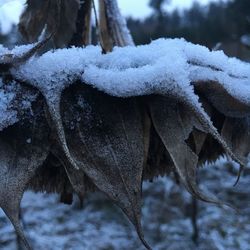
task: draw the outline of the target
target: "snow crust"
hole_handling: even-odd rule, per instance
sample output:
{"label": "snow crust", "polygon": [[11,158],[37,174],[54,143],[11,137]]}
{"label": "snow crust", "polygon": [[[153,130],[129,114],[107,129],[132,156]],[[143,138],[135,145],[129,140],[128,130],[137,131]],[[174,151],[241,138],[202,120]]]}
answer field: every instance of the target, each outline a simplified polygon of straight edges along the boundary
{"label": "snow crust", "polygon": [[32,59],[15,72],[17,76],[49,91],[58,88],[64,88],[65,84],[72,82],[77,78],[111,95],[122,97],[134,96],[172,91],[178,86],[187,89],[191,82],[203,79],[212,80],[219,80],[222,85],[231,93],[241,99],[243,98],[246,102],[250,102],[250,95],[246,95],[246,89],[250,94],[250,65],[234,58],[229,58],[221,51],[210,52],[206,47],[189,43],[182,39],[159,39],[148,45],[138,46],[129,46],[122,48],[115,48],[113,52],[108,54],[102,54],[100,47],[90,46],[83,49],[79,48],[64,49],[48,52],[41,57]]}
{"label": "snow crust", "polygon": [[[194,94],[192,82],[207,81],[203,84],[209,84],[209,81],[217,81],[229,94],[245,103],[250,105],[250,65],[234,58],[229,58],[221,51],[210,51],[205,47],[187,42],[183,39],[159,39],[148,45],[138,46],[129,46],[121,48],[116,47],[113,52],[106,54],[102,54],[99,46],[89,46],[85,48],[81,48],[59,49],[54,51],[50,51],[39,57],[33,57],[25,64],[16,69],[13,69],[13,74],[18,78],[30,83],[41,91],[50,100],[57,99],[63,89],[77,80],[79,80],[111,95],[121,97],[126,97],[153,94],[158,94],[167,95],[181,92],[197,105],[198,103],[198,97]],[[32,45],[16,47],[11,52],[0,46],[0,57],[7,53],[11,53],[15,56],[19,56],[31,48]],[[1,97],[0,106],[4,106],[6,102]]]}

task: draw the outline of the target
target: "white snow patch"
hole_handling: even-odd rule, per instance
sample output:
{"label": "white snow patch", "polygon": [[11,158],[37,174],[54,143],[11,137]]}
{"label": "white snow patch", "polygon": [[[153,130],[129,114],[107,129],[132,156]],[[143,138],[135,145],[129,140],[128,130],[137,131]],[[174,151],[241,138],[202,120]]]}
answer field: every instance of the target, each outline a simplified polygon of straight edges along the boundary
{"label": "white snow patch", "polygon": [[[106,54],[102,54],[99,46],[89,46],[85,48],[81,48],[59,49],[54,51],[50,51],[39,57],[33,57],[24,65],[12,71],[18,78],[28,82],[40,90],[50,102],[57,101],[62,90],[75,81],[79,80],[111,95],[121,97],[125,97],[154,94],[183,96],[195,106],[199,106],[198,97],[194,94],[192,82],[203,80],[211,81],[218,81],[227,92],[234,97],[250,105],[250,65],[234,58],[229,58],[221,51],[210,51],[205,47],[187,42],[183,39],[159,39],[148,45],[138,46],[129,46],[121,48],[116,47],[113,52]],[[16,47],[11,51],[7,51],[15,56],[19,56],[27,51],[32,45],[27,46]],[[6,53],[6,49],[0,46],[0,57]]]}
{"label": "white snow patch", "polygon": [[[134,47],[130,46],[123,48],[115,48],[113,52],[108,54],[102,54],[100,47],[90,46],[86,48],[78,48],[64,49],[48,52],[42,56],[37,58],[33,58],[17,71],[15,72],[17,76],[32,83],[40,88],[46,88],[48,92],[59,88],[61,89],[77,78],[111,95],[122,97],[135,96],[156,93],[160,93],[164,94],[175,91],[179,91],[179,88],[184,89],[190,93],[194,91],[190,87],[190,82],[201,78],[219,80],[222,85],[236,96],[243,98],[246,102],[250,102],[250,95],[245,92],[250,93],[250,65],[242,62],[234,58],[229,58],[221,51],[212,52],[202,46],[189,43],[182,39],[159,39],[148,45]],[[207,70],[207,65],[211,70]]]}

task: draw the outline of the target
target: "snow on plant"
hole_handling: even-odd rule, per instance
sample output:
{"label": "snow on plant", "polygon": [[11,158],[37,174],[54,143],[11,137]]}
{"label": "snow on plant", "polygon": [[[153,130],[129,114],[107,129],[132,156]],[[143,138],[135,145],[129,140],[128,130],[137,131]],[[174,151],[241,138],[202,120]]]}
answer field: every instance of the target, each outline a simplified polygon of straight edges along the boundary
{"label": "snow on plant", "polygon": [[[0,179],[0,206],[10,219],[19,235],[29,248],[18,219],[19,206],[24,191],[29,188],[39,191],[56,192],[61,193],[62,201],[69,202],[68,194],[76,193],[81,199],[86,192],[98,189],[103,192],[120,207],[134,225],[143,244],[150,249],[143,236],[140,220],[141,214],[141,191],[142,181],[166,174],[172,171],[176,172],[189,192],[201,200],[223,205],[220,201],[201,192],[196,183],[196,167],[207,161],[214,161],[221,155],[227,154],[243,168],[250,149],[249,117],[250,113],[250,65],[226,56],[221,51],[211,52],[207,48],[189,43],[182,39],[161,39],[144,46],[133,46],[128,32],[122,26],[119,32],[111,25],[112,41],[103,39],[102,46],[89,46],[82,48],[57,49],[35,57],[34,54],[54,38],[57,43],[62,44],[70,37],[66,36],[64,42],[58,33],[52,32],[48,38],[34,45],[17,47],[10,51],[0,46],[0,72],[1,76],[0,95],[0,110],[3,110],[0,117],[0,154],[1,158]],[[108,54],[103,53],[106,47],[108,52],[112,43],[122,46],[131,45],[121,48],[116,47]],[[114,23],[115,19],[107,15],[104,22]],[[47,23],[45,18],[40,29]],[[32,12],[28,5],[26,12]],[[35,31],[36,37],[41,33]],[[108,0],[105,7],[109,6]]]}

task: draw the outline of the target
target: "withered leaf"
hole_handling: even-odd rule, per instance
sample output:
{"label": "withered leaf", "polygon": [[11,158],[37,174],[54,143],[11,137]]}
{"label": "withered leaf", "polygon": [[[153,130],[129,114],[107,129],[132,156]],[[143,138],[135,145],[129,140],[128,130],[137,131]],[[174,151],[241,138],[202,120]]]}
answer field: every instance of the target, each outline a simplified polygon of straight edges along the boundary
{"label": "withered leaf", "polygon": [[143,163],[144,151],[143,138],[142,117],[137,105],[135,99],[124,99],[112,97],[98,91],[88,86],[82,85],[74,85],[62,94],[61,111],[63,118],[66,138],[70,152],[75,161],[81,170],[92,180],[95,185],[120,207],[134,225],[141,240],[148,249],[150,249],[143,237],[140,220],[141,214],[141,194]]}
{"label": "withered leaf", "polygon": [[[191,111],[182,104],[174,99],[161,97],[157,96],[157,98],[153,98],[150,102],[150,111],[152,119],[154,126],[166,148],[183,183],[189,192],[197,198],[201,200],[221,205],[222,203],[215,198],[211,198],[201,192],[197,186],[196,181],[196,170],[198,162],[198,157],[185,142],[188,139],[189,135],[198,122],[194,116]],[[183,113],[189,114],[184,116],[183,117]],[[187,122],[189,124],[187,127]]]}
{"label": "withered leaf", "polygon": [[213,123],[208,113],[206,113],[206,112],[197,99],[195,100],[196,95],[190,96],[189,93],[184,89],[179,89],[179,92],[175,92],[172,96],[181,103],[185,105],[190,111],[200,124],[199,128],[203,128],[201,130],[206,133],[212,136],[220,145],[223,149],[225,153],[229,155],[235,162],[239,163],[240,167],[238,178],[240,175],[240,173],[245,165],[245,164],[240,157],[233,152],[224,139],[220,134],[218,130]]}
{"label": "withered leaf", "polygon": [[[23,241],[26,247],[29,249],[29,245],[25,237],[19,221],[19,213],[20,203],[24,192],[27,185],[34,175],[39,166],[41,166],[45,160],[48,154],[49,148],[48,136],[49,130],[44,115],[42,115],[41,104],[37,104],[33,111],[29,113],[29,117],[12,126],[7,128],[0,133],[0,155],[1,159],[0,178],[0,206],[6,214],[12,223],[17,233]],[[34,111],[35,116],[32,116]]]}
{"label": "withered leaf", "polygon": [[47,119],[49,120],[50,126],[54,133],[57,140],[60,145],[60,149],[63,151],[65,158],[69,164],[75,168],[75,169],[79,169],[79,168],[72,156],[69,150],[67,142],[66,143],[65,133],[62,120],[60,103],[61,99],[61,92],[63,91],[58,89],[58,92],[55,98],[50,98],[50,95],[45,93],[44,95],[46,103],[47,111]]}

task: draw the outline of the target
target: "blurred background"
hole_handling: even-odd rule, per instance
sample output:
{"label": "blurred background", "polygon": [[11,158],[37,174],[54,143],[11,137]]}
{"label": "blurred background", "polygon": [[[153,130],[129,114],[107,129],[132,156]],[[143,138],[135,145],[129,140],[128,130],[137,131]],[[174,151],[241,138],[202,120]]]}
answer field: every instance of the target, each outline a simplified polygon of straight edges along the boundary
{"label": "blurred background", "polygon": [[[204,191],[213,193],[222,200],[231,204],[239,210],[237,214],[233,209],[217,207],[213,205],[198,202],[188,195],[180,184],[176,183],[172,176],[157,179],[150,183],[144,183],[143,224],[146,239],[156,249],[183,250],[193,249],[200,250],[250,250],[250,196],[249,192],[250,182],[250,167],[246,169],[237,187],[233,187],[236,178],[238,166],[225,159],[221,159],[213,164],[207,165],[199,171],[199,184]],[[161,37],[171,38],[182,37],[191,42],[201,44],[215,50],[222,49],[227,55],[237,57],[246,61],[250,61],[250,0],[244,0],[204,0],[200,1],[184,0],[118,0],[121,11],[127,18],[128,26],[132,33],[136,44],[144,44]],[[120,211],[102,194],[90,194],[86,198],[82,207],[76,198],[73,205],[69,206],[59,203],[58,195],[36,194],[27,191],[22,202],[21,217],[27,235],[35,249],[59,250],[63,249],[112,250],[143,249],[132,227]],[[0,43],[10,48],[23,42],[16,25],[24,5],[25,0],[0,0]],[[0,250],[23,249],[14,232],[13,228],[1,210],[0,213]]]}

